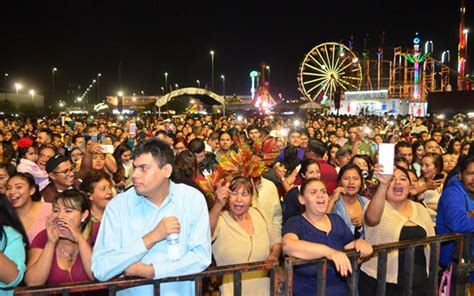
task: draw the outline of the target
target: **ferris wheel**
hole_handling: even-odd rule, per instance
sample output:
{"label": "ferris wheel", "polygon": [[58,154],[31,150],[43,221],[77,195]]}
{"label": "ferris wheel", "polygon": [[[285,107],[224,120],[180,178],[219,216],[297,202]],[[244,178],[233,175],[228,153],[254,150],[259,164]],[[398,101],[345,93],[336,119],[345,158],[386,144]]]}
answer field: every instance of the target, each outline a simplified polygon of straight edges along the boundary
{"label": "ferris wheel", "polygon": [[352,91],[359,90],[362,83],[362,68],[356,55],[347,47],[341,43],[331,42],[319,44],[309,51],[305,56],[300,66],[297,79],[301,93],[310,101],[322,101],[322,98],[330,100],[334,98],[334,94],[339,91]]}

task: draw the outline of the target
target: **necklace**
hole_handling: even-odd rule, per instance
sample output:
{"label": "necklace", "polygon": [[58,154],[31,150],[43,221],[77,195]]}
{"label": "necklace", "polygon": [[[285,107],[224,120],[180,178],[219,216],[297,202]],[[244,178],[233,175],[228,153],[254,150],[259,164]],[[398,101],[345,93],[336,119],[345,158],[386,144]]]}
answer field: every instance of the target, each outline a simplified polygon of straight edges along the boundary
{"label": "necklace", "polygon": [[65,257],[69,264],[71,264],[74,259],[78,253],[79,249],[77,246],[75,248],[73,252],[71,253],[66,252],[63,247],[59,244],[58,245],[58,249],[60,253],[61,256]]}

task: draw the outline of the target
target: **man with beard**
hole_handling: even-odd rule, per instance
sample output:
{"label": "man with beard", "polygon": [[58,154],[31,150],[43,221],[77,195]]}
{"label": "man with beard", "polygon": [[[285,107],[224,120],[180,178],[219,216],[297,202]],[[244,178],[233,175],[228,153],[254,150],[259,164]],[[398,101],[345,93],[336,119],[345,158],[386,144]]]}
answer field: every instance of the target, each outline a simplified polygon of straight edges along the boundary
{"label": "man with beard", "polygon": [[[174,163],[174,153],[170,146],[159,139],[151,138],[139,145],[134,152],[133,162],[135,169],[133,175],[133,187],[125,192],[118,195],[108,204],[101,222],[101,225],[92,256],[92,271],[98,280],[105,281],[122,274],[150,279],[155,279],[201,272],[211,264],[211,242],[208,210],[204,196],[196,189],[184,184],[177,184],[170,180]],[[193,295],[195,290],[193,281],[163,283],[160,287],[162,295]],[[118,295],[153,295],[153,285],[147,285],[119,291]],[[179,236],[179,252],[167,254],[167,236]]]}

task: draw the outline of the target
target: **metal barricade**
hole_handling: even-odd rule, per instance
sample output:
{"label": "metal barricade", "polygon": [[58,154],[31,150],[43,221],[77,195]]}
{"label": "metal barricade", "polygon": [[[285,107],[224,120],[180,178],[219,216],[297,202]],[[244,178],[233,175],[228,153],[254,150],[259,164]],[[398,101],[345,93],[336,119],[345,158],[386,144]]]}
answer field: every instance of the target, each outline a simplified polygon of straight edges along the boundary
{"label": "metal barricade", "polygon": [[195,295],[203,295],[203,279],[229,274],[234,274],[234,295],[238,296],[242,294],[242,273],[250,271],[263,270],[270,270],[270,295],[277,295],[279,278],[279,264],[275,261],[265,261],[259,262],[218,267],[212,267],[200,273],[174,277],[169,277],[155,280],[151,279],[125,278],[120,278],[105,282],[85,282],[52,286],[30,287],[23,287],[15,289],[15,295],[45,295],[60,294],[64,296],[79,292],[87,292],[103,290],[108,290],[108,294],[113,296],[121,290],[146,285],[154,285],[154,295],[160,295],[160,285],[163,283],[185,281],[194,281],[195,285]]}
{"label": "metal barricade", "polygon": [[[463,251],[463,247],[470,250],[472,235],[453,234],[449,234],[425,238],[420,240],[407,240],[379,245],[373,247],[374,252],[372,256],[378,256],[377,275],[377,288],[375,295],[380,296],[385,295],[386,289],[387,263],[387,256],[390,251],[401,249],[405,249],[405,268],[407,275],[404,282],[402,284],[404,288],[403,295],[412,295],[412,290],[414,274],[415,247],[430,245],[430,266],[428,290],[428,295],[437,296],[439,269],[439,260],[441,243],[454,241],[455,245],[453,258],[462,258]],[[295,266],[311,264],[315,264],[317,269],[317,295],[322,296],[326,295],[327,259],[305,260],[288,257],[285,260],[285,295],[293,295],[293,271]],[[471,259],[471,252],[469,251],[464,256],[464,262],[461,260],[454,260],[454,265],[451,286],[451,295],[464,295],[465,289],[468,282],[468,278],[469,272],[474,271],[474,265]],[[351,262],[353,272],[348,279],[348,283],[350,290],[352,296],[357,295],[356,276],[358,270],[358,253],[354,251],[348,251],[347,254]]]}
{"label": "metal barricade", "polygon": [[[453,260],[454,264],[451,283],[451,295],[464,295],[468,281],[469,273],[474,271],[474,265],[472,261],[471,246],[472,234],[449,234],[425,238],[420,240],[408,240],[374,246],[373,256],[378,256],[377,277],[377,289],[375,295],[386,295],[387,257],[392,250],[405,249],[405,267],[407,275],[403,284],[403,295],[412,295],[414,271],[415,247],[430,245],[430,266],[428,290],[428,295],[437,296],[439,270],[438,265],[439,261],[441,244],[445,242],[455,242],[453,258],[463,258]],[[107,290],[109,295],[114,295],[121,290],[146,285],[154,285],[154,295],[160,295],[160,285],[163,283],[185,281],[193,281],[195,285],[195,295],[203,295],[203,279],[230,274],[234,274],[234,296],[242,295],[242,272],[261,270],[270,270],[270,295],[278,295],[279,275],[279,266],[277,261],[264,261],[251,263],[209,268],[201,273],[160,279],[119,278],[104,282],[86,282],[51,286],[31,287],[22,287],[15,289],[15,295],[49,295],[53,294],[70,295],[71,293]],[[294,267],[305,264],[315,264],[317,269],[317,296],[326,296],[327,259],[305,260],[288,257],[285,260],[285,295],[293,295],[293,289]],[[352,250],[346,252],[351,262],[353,271],[347,281],[352,295],[357,295],[356,274],[359,268],[358,259],[359,254]],[[468,251],[463,256],[464,248]]]}

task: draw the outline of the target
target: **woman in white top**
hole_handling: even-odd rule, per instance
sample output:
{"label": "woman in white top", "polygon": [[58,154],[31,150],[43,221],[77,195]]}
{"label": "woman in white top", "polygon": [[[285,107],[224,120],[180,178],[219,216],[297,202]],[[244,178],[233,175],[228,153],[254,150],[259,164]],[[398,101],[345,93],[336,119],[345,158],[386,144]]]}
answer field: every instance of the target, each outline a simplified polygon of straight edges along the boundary
{"label": "woman in white top", "polygon": [[[375,168],[375,174],[380,183],[378,189],[366,208],[364,216],[364,223],[365,239],[373,245],[388,243],[411,239],[420,239],[435,235],[434,226],[428,212],[424,206],[408,199],[410,188],[410,179],[406,170],[398,166],[394,170],[393,175],[381,175],[383,165],[377,164]],[[406,274],[404,270],[405,256],[404,251],[394,250],[388,254],[387,260],[386,287],[386,295],[401,295]],[[413,295],[424,295],[427,290],[429,266],[429,247],[415,247],[414,271],[416,275],[413,282]],[[359,282],[359,295],[372,295],[377,286],[377,258],[374,257],[362,264]]]}
{"label": "woman in white top", "polygon": [[[218,266],[269,260],[277,260],[281,252],[281,240],[275,232],[269,219],[264,212],[257,208],[251,207],[253,191],[253,186],[249,179],[242,176],[238,176],[225,186],[219,187],[216,201],[210,212],[210,222],[213,241],[212,250]],[[269,295],[270,287],[270,280],[266,271],[254,271],[242,273],[242,295]],[[224,275],[221,295],[233,295],[233,275]],[[228,210],[222,211],[227,204]]]}

